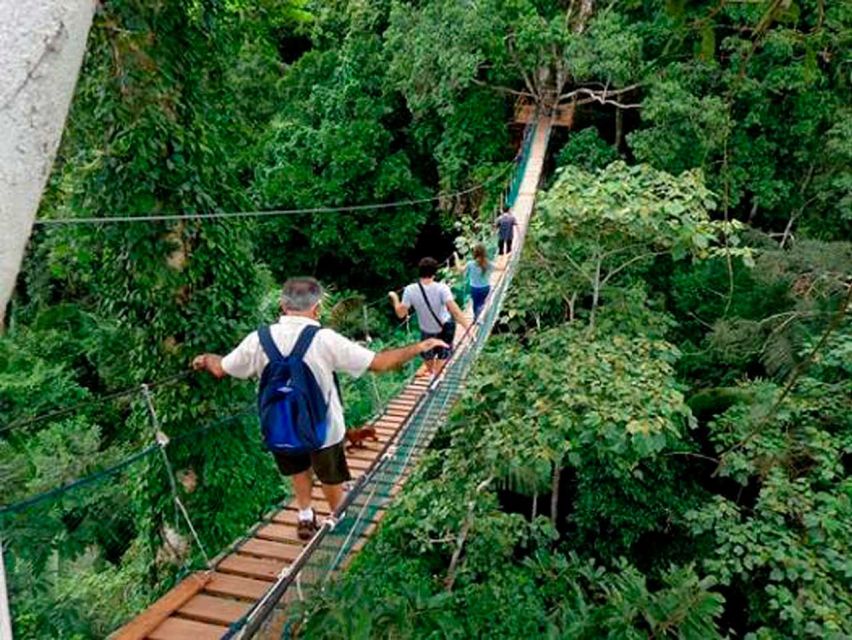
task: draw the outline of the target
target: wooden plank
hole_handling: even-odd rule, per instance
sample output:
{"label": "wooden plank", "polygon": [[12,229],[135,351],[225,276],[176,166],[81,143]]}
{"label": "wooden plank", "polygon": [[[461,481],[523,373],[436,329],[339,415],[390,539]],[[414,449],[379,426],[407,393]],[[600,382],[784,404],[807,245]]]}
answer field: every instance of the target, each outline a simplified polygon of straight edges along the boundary
{"label": "wooden plank", "polygon": [[376,422],[371,425],[380,433],[391,435],[395,434],[405,422],[405,421],[398,417],[381,417]]}
{"label": "wooden plank", "polygon": [[405,416],[395,415],[384,413],[377,418],[371,425],[375,428],[382,427],[388,429],[396,429],[406,422]]}
{"label": "wooden plank", "polygon": [[255,533],[255,537],[280,542],[287,542],[293,544],[305,544],[298,538],[296,527],[298,516],[297,512],[292,512],[291,516],[289,511],[285,517],[280,520],[274,519],[273,523],[262,526]]}
{"label": "wooden plank", "polygon": [[250,608],[251,604],[230,599],[203,594],[199,594],[194,597],[178,610],[181,616],[202,622],[229,625],[243,616]]}
{"label": "wooden plank", "polygon": [[152,605],[129,623],[119,629],[110,636],[114,640],[140,640],[146,637],[174,612],[190,599],[201,591],[210,578],[208,574],[198,572],[189,576],[160,598]]}
{"label": "wooden plank", "polygon": [[166,620],[147,637],[151,640],[219,640],[227,631],[227,626],[214,625],[175,617],[171,617]]}
{"label": "wooden plank", "polygon": [[372,461],[376,460],[379,456],[380,448],[379,443],[373,443],[377,447],[373,448],[363,447],[365,448],[355,448],[346,452],[347,461],[354,459]]}
{"label": "wooden plank", "polygon": [[407,399],[399,396],[394,398],[388,403],[387,407],[403,407],[409,409],[418,403],[415,399]]}
{"label": "wooden plank", "polygon": [[260,559],[249,556],[243,555],[238,552],[223,559],[217,567],[220,572],[273,582],[288,563],[282,561],[269,559]]}
{"label": "wooden plank", "polygon": [[[312,502],[311,506],[318,515],[327,515],[331,513],[329,503],[323,498],[312,497]],[[287,508],[298,510],[298,507],[294,499],[292,502],[288,503]]]}
{"label": "wooden plank", "polygon": [[255,538],[248,540],[239,547],[239,553],[248,555],[287,561],[288,563],[292,563],[302,552],[303,546]]}
{"label": "wooden plank", "polygon": [[223,595],[244,600],[252,601],[260,599],[266,592],[269,588],[269,583],[248,578],[215,572],[211,576],[210,580],[205,586],[204,593]]}
{"label": "wooden plank", "polygon": [[347,461],[347,464],[350,469],[368,470],[372,465],[373,461],[360,460],[354,458]]}

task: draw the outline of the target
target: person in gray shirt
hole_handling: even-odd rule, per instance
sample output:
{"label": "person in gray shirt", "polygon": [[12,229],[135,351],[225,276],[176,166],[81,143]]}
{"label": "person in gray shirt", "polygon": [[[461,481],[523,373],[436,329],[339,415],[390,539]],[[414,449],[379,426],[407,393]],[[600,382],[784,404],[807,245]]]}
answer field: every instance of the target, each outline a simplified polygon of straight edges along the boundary
{"label": "person in gray shirt", "polygon": [[498,239],[499,255],[503,255],[511,253],[514,233],[514,229],[518,224],[516,218],[511,212],[507,210],[498,217],[495,224],[498,230]]}
{"label": "person in gray shirt", "polygon": [[[446,284],[434,281],[439,266],[437,261],[430,257],[425,257],[418,264],[419,278],[417,282],[408,285],[404,288],[402,301],[395,292],[388,292],[395,312],[400,319],[406,318],[413,307],[416,314],[421,333],[424,338],[439,338],[447,344],[452,345],[455,332],[455,320],[467,330],[470,323],[454,299],[451,290]],[[431,375],[437,375],[442,369],[450,355],[451,349],[436,348],[422,354]]]}

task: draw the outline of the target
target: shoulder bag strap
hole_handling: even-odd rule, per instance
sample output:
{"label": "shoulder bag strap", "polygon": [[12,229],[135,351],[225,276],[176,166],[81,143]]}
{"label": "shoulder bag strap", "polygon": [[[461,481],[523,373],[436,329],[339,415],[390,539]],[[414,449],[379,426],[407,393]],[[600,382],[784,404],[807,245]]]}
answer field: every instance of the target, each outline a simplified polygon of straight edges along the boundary
{"label": "shoulder bag strap", "polygon": [[435,320],[438,323],[439,327],[443,327],[443,323],[438,316],[432,307],[426,294],[425,288],[423,287],[422,283],[418,280],[417,284],[423,297],[425,303],[428,309]]}

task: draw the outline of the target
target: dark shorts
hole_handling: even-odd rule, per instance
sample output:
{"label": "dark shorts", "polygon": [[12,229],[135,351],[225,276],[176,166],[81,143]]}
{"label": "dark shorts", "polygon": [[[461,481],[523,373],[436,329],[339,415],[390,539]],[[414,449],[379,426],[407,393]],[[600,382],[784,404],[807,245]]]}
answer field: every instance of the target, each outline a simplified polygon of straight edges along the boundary
{"label": "dark shorts", "polygon": [[[455,332],[455,322],[450,322],[445,325],[445,329],[438,333],[432,333],[421,331],[421,339],[438,338],[442,340],[448,344],[452,345]],[[445,360],[449,359],[451,353],[451,349],[443,348],[434,348],[420,355],[425,360]]]}
{"label": "dark shorts", "polygon": [[498,251],[500,255],[503,255],[511,252],[512,250],[513,236],[507,237],[500,237],[498,243]]}
{"label": "dark shorts", "polygon": [[315,474],[321,483],[328,485],[336,485],[351,480],[345,456],[345,440],[337,444],[310,453],[293,455],[274,452],[274,457],[279,470],[284,476],[291,476],[313,468]]}

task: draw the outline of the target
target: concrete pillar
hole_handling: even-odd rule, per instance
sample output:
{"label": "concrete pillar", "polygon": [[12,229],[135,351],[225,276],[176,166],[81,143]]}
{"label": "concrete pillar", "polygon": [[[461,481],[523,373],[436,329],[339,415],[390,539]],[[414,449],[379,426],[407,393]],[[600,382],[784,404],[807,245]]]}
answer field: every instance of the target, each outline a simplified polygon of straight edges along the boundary
{"label": "concrete pillar", "polygon": [[97,0],[0,0],[0,323],[10,298],[43,190],[46,184],[61,136],[86,46],[87,37]]}

